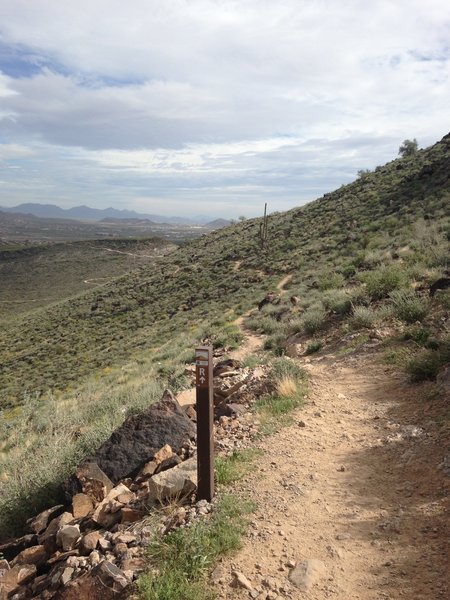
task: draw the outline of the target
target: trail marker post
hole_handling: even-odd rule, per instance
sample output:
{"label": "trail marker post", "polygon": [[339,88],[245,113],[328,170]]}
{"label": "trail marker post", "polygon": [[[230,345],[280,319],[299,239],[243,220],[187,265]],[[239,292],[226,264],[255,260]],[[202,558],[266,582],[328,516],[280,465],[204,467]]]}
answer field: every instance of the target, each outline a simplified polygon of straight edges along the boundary
{"label": "trail marker post", "polygon": [[214,495],[214,450],[213,427],[213,367],[212,346],[198,347],[195,351],[196,377],[196,400],[197,422],[197,458],[198,480],[198,499],[211,501]]}

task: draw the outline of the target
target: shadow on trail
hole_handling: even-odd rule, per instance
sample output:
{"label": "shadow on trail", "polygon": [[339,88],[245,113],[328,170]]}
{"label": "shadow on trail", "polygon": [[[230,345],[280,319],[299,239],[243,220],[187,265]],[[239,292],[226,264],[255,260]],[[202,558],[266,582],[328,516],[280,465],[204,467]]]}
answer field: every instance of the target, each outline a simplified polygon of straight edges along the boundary
{"label": "shadow on trail", "polygon": [[379,597],[393,600],[403,597],[413,600],[431,600],[450,597],[450,474],[446,474],[438,466],[450,452],[450,404],[442,398],[426,400],[430,385],[412,386],[394,379],[389,375],[382,384],[378,379],[364,388],[364,397],[380,407],[381,418],[372,420],[372,425],[380,433],[377,445],[371,447],[363,441],[361,449],[351,454],[343,480],[351,493],[357,504],[373,515],[373,519],[359,520],[343,513],[343,522],[348,521],[348,530],[355,540],[365,540],[385,551],[386,559],[385,564],[373,566],[373,572],[385,582],[389,592]]}

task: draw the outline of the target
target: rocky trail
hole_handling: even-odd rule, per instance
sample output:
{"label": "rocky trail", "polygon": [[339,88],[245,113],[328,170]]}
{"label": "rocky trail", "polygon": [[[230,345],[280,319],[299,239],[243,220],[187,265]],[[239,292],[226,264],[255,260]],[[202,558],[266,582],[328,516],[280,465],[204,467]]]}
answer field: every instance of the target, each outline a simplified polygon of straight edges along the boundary
{"label": "rocky trail", "polygon": [[256,444],[264,453],[250,476],[238,485],[238,492],[255,501],[257,508],[242,549],[237,555],[222,562],[211,576],[222,598],[295,599],[395,600],[402,597],[411,600],[450,598],[450,535],[449,512],[450,475],[448,413],[443,400],[433,399],[430,386],[411,386],[383,366],[377,356],[361,355],[337,359],[333,357],[299,360],[310,373],[310,392],[305,406],[295,414],[294,423]]}

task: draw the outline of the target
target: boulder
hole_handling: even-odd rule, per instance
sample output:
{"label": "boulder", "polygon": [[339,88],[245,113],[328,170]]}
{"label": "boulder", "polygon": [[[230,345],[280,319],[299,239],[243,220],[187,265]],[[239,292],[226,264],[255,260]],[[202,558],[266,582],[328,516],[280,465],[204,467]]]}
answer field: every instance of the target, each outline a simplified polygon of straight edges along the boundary
{"label": "boulder", "polygon": [[93,510],[94,506],[93,500],[86,494],[82,493],[78,493],[73,496],[72,501],[72,508],[73,514],[75,519],[82,518],[86,516]]}
{"label": "boulder", "polygon": [[143,511],[135,508],[129,507],[125,507],[121,509],[121,523],[125,524],[132,523],[139,521],[147,514]]}
{"label": "boulder", "polygon": [[120,484],[113,488],[106,497],[96,508],[92,516],[92,520],[105,528],[109,528],[121,519],[120,509],[124,506],[116,500],[119,496],[131,494],[130,490],[124,484]]}
{"label": "boulder", "polygon": [[45,530],[51,520],[56,517],[60,515],[64,510],[64,506],[61,504],[48,509],[42,512],[35,517],[27,521],[27,526],[34,534],[39,534]]}
{"label": "boulder", "polygon": [[11,566],[29,564],[39,565],[43,563],[47,560],[48,556],[44,546],[40,545],[36,545],[25,549],[17,555],[13,561],[12,560]]}
{"label": "boulder", "polygon": [[166,444],[170,445],[175,453],[179,453],[184,445],[195,436],[195,427],[186,415],[171,392],[166,390],[161,401],[157,402],[141,413],[132,415],[121,425],[88,461],[95,464],[115,483],[128,476],[134,477],[145,464],[151,460]]}
{"label": "boulder", "polygon": [[58,532],[56,537],[56,541],[59,546],[66,552],[74,549],[80,537],[80,529],[79,525],[68,525],[61,527]]}
{"label": "boulder", "polygon": [[168,498],[183,497],[195,491],[197,486],[197,458],[194,457],[185,461],[173,468],[153,476],[148,483],[148,490],[145,501],[150,502],[155,502],[162,501]]}
{"label": "boulder", "polygon": [[25,565],[17,565],[8,570],[4,570],[0,575],[0,597],[2,600],[10,597],[11,593],[18,589],[21,586],[27,583],[36,576],[36,565]]}
{"label": "boulder", "polygon": [[90,554],[92,551],[96,549],[99,540],[102,535],[97,531],[93,531],[88,533],[83,536],[80,542],[80,552],[86,555]]}
{"label": "boulder", "polygon": [[75,473],[64,482],[63,488],[68,499],[82,492],[90,498],[95,504],[102,501],[113,487],[113,483],[109,478],[102,470],[95,461],[88,460],[77,468]]}
{"label": "boulder", "polygon": [[13,560],[18,554],[26,548],[36,545],[38,539],[36,535],[32,534],[29,534],[13,540],[0,545],[0,555],[4,558],[9,561]]}
{"label": "boulder", "polygon": [[76,579],[71,581],[54,596],[54,600],[117,600],[120,598],[125,598],[129,582],[122,570],[110,562],[105,560],[100,563],[86,574]]}

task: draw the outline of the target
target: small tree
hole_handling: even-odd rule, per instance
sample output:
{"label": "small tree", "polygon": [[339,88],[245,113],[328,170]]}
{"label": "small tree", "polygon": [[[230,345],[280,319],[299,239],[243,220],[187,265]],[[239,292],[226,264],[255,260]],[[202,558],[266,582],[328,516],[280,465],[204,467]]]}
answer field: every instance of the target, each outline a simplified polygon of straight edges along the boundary
{"label": "small tree", "polygon": [[418,143],[416,139],[415,138],[412,140],[406,139],[399,148],[399,155],[403,158],[412,156],[417,153],[418,149]]}

